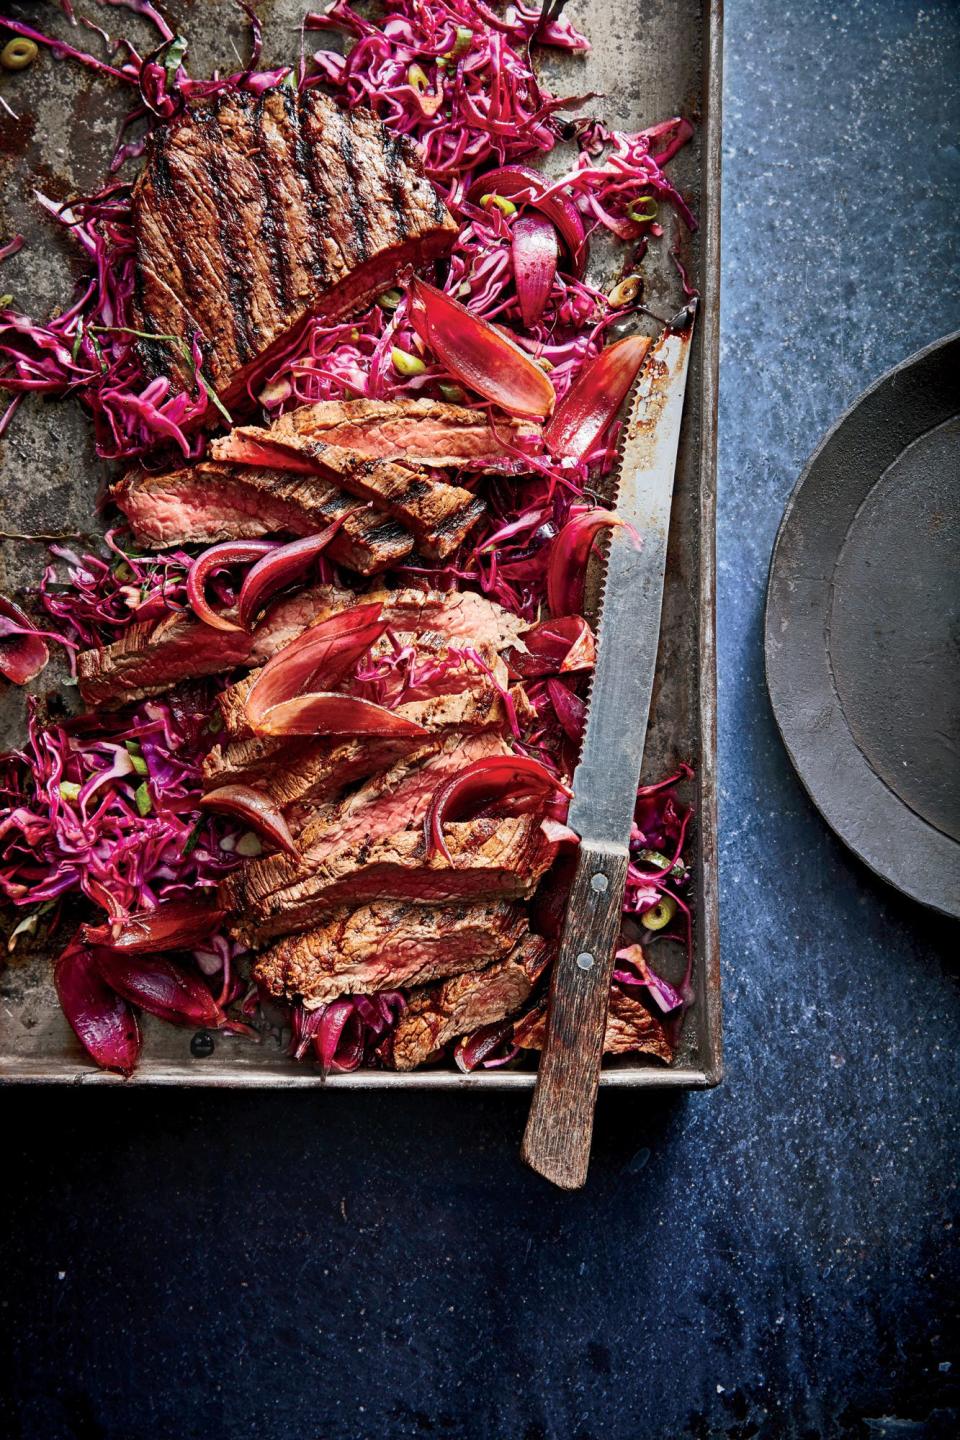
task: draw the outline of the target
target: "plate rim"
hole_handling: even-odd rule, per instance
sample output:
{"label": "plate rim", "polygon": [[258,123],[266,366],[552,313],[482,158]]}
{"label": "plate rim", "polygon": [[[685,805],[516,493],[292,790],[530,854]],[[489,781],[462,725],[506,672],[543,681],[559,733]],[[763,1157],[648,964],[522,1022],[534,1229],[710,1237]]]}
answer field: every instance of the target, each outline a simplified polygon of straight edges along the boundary
{"label": "plate rim", "polygon": [[[778,528],[768,569],[763,616],[764,670],[766,687],[776,727],[800,784],[829,828],[873,874],[907,897],[947,917],[960,918],[960,882],[949,888],[946,874],[928,890],[917,883],[894,856],[883,856],[862,839],[862,830],[852,825],[849,811],[842,813],[823,795],[824,775],[814,768],[802,751],[809,733],[796,714],[789,712],[784,693],[783,669],[790,664],[787,646],[773,630],[782,613],[777,592],[786,545],[791,535],[802,490],[810,483],[816,483],[824,454],[829,453],[862,406],[906,374],[936,360],[940,352],[960,344],[960,329],[944,335],[898,362],[865,387],[834,421],[807,460],[787,500]],[[917,814],[882,780],[855,743],[831,676],[824,703],[832,700],[842,719],[840,728],[849,738],[850,754],[858,756],[875,805],[899,816],[911,829],[910,842],[932,856],[946,872],[952,857],[960,877],[960,844]],[[820,619],[830,614],[830,585],[824,591],[823,609],[804,616],[793,626],[789,654],[809,656],[811,645],[826,658],[826,674],[830,676],[829,647],[825,644]],[[886,472],[886,468],[873,478],[868,495]],[[927,430],[921,430],[906,443],[915,443]],[[933,424],[942,424],[950,417],[945,415]],[[838,556],[844,539],[839,537]]]}

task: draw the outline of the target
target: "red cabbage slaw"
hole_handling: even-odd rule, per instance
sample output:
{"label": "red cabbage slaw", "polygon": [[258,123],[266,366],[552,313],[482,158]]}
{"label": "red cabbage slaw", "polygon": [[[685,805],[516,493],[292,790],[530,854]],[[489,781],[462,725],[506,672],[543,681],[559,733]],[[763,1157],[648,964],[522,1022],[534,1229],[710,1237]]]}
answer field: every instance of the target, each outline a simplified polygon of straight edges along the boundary
{"label": "red cabbage slaw", "polygon": [[[387,0],[385,19],[376,26],[339,0],[323,15],[307,15],[303,32],[338,30],[353,42],[347,56],[321,49],[294,69],[256,72],[260,38],[255,21],[251,67],[228,77],[194,82],[183,67],[186,47],[145,0],[130,2],[157,26],[162,44],[143,60],[131,49],[119,68],[74,51],[78,58],[138,89],[138,102],[125,123],[111,169],[142,150],[146,137],[125,139],[130,124],[170,118],[186,99],[230,88],[256,91],[276,83],[325,84],[351,103],[371,104],[391,127],[416,141],[460,228],[442,287],[479,317],[502,325],[547,372],[561,400],[629,308],[577,278],[562,255],[538,319],[524,327],[511,261],[512,227],[518,210],[483,193],[483,174],[574,138],[579,152],[574,166],[540,193],[576,207],[585,235],[600,225],[635,247],[637,264],[650,235],[659,235],[658,202],[671,204],[691,229],[696,222],[662,169],[693,131],[678,118],[636,135],[616,134],[595,120],[559,118],[587,98],[554,97],[539,82],[530,58],[531,41],[584,51],[588,42],[561,18],[539,30],[540,13],[514,6],[502,18],[477,0]],[[12,805],[3,824],[0,884],[15,905],[51,906],[73,889],[114,913],[216,880],[235,862],[235,846],[249,837],[196,810],[200,763],[211,736],[171,736],[173,700],[139,706],[122,735],[94,729],[86,740],[32,718],[29,745],[4,781]],[[78,394],[91,411],[100,455],[128,460],[164,442],[193,457],[205,445],[195,423],[211,419],[212,398],[201,371],[201,336],[193,336],[187,356],[195,383],[188,393],[141,374],[129,326],[134,262],[129,185],[117,181],[66,209],[40,197],[50,214],[69,228],[89,261],[89,274],[69,310],[42,326],[10,310],[0,312],[0,386],[14,393],[0,432],[24,393]],[[583,489],[612,462],[617,431],[614,427],[576,463],[523,454],[488,486],[488,516],[463,553],[444,567],[402,567],[396,574],[448,588],[471,583],[532,621],[544,603],[549,563],[564,525],[588,511]],[[431,394],[470,403],[448,373],[425,352],[408,320],[406,295],[396,290],[354,321],[332,326],[313,321],[258,386],[256,397],[270,416],[317,399]],[[104,558],[54,549],[69,571],[65,586],[51,566],[41,585],[42,605],[81,644],[109,643],[130,623],[184,607],[190,553],[138,557],[110,533]],[[684,895],[690,877],[681,855],[688,817],[671,788],[681,774],[655,789],[656,806],[641,794],[625,912],[640,922],[668,897],[673,907],[658,938],[686,943],[689,963],[678,1004],[689,1003],[690,918]],[[584,703],[575,676],[525,682],[537,720],[521,748],[563,774],[571,770]],[[326,1069],[371,1062],[403,999],[383,1007],[349,996],[326,1022],[311,1011],[318,1054]],[[197,962],[207,975],[221,973],[221,996],[239,998],[236,945],[217,935]],[[127,769],[130,743],[161,767],[179,766],[177,787]],[[672,987],[623,960],[616,982],[668,997]],[[364,678],[381,688],[388,676],[379,671]],[[31,873],[25,853],[32,846],[39,861]],[[224,579],[222,605],[235,598]]]}

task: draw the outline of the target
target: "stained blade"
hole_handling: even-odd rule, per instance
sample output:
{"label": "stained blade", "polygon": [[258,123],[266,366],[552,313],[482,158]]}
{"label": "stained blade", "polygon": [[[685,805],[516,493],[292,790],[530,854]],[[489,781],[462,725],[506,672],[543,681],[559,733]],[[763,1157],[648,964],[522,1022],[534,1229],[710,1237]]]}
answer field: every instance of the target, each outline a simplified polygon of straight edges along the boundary
{"label": "stained blade", "polygon": [[649,354],[635,391],[621,443],[615,512],[635,529],[642,539],[640,550],[624,527],[613,529],[606,566],[598,629],[598,651],[579,763],[575,772],[568,823],[583,839],[622,848],[628,844],[645,743],[659,639],[665,564],[675,470],[695,310],[693,305],[663,335]]}

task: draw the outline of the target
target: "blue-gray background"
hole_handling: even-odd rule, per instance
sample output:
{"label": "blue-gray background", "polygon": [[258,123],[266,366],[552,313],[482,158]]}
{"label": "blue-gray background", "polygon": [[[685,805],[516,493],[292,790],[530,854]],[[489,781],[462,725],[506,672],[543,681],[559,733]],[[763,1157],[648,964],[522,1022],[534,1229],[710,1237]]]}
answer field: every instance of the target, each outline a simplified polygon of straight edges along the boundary
{"label": "blue-gray background", "polygon": [[762,676],[761,617],[767,561],[784,501],[820,434],[870,380],[960,322],[956,213],[960,191],[960,9],[945,0],[734,0],[727,5],[719,576],[721,863],[727,1078],[721,1091],[681,1100],[603,1096],[591,1184],[581,1196],[553,1194],[515,1161],[524,1103],[516,1098],[364,1096],[66,1093],[5,1097],[1,1325],[10,1369],[0,1406],[0,1434],[35,1440],[143,1440],[254,1436],[263,1440],[358,1440],[447,1435],[455,1440],[635,1440],[955,1436],[960,1430],[956,1333],[958,930],[903,901],[865,873],[822,826],[792,775],[770,720]]}

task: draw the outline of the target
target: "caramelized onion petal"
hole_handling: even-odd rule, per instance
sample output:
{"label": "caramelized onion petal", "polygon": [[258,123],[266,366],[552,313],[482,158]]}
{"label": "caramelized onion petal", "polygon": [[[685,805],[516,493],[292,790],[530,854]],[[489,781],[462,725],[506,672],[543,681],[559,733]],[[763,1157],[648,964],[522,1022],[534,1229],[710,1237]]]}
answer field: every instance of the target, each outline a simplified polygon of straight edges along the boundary
{"label": "caramelized onion petal", "polygon": [[525,215],[516,220],[511,229],[511,253],[518,300],[524,325],[531,329],[540,320],[548,300],[556,272],[558,256],[557,233],[553,223],[540,215]]}
{"label": "caramelized onion petal", "polygon": [[551,414],[556,398],[552,384],[546,375],[512,339],[436,288],[416,277],[411,282],[409,313],[411,323],[421,339],[457,380],[514,415],[539,419]]}
{"label": "caramelized onion petal", "polygon": [[201,808],[222,812],[242,820],[261,836],[269,840],[294,859],[299,859],[299,853],[288,825],[282,813],[263,792],[242,784],[228,784],[208,792],[198,802]]}
{"label": "caramelized onion petal", "polygon": [[300,579],[316,557],[323,553],[342,525],[343,517],[339,517],[319,533],[271,549],[256,562],[246,576],[239,595],[237,611],[240,629],[251,631],[255,618],[271,595]]}
{"label": "caramelized onion petal", "polygon": [[198,975],[176,964],[163,955],[146,955],[125,953],[117,950],[97,949],[94,953],[98,970],[104,982],[123,999],[166,1021],[192,1027],[219,1028],[226,1022],[226,1016]]}
{"label": "caramelized onion petal", "polygon": [[444,824],[473,812],[506,802],[513,811],[537,798],[545,800],[559,793],[570,798],[572,791],[561,779],[532,757],[512,755],[477,760],[440,784],[434,793],[424,819],[424,831],[429,856],[440,852],[449,863],[453,863],[443,835]]}
{"label": "caramelized onion petal", "polygon": [[234,564],[258,561],[277,548],[277,542],[265,540],[239,540],[219,543],[204,551],[191,565],[186,581],[187,599],[196,616],[205,624],[213,628],[226,631],[236,631],[245,627],[217,611],[209,604],[206,594],[206,580],[216,570]]}
{"label": "caramelized onion petal", "polygon": [[556,457],[580,459],[589,453],[606,430],[627,394],[652,343],[647,336],[629,336],[606,347],[582,372],[558,406],[544,433],[544,441]]}
{"label": "caramelized onion petal", "polygon": [[101,975],[93,952],[84,945],[72,942],[59,957],[54,968],[54,983],[62,1010],[77,1037],[91,1057],[101,1068],[129,1076],[135,1068],[140,1054],[141,1038],[137,1021],[126,1000],[106,984]]}
{"label": "caramelized onion petal", "polygon": [[226,912],[208,898],[198,897],[163,901],[156,908],[134,912],[114,919],[101,926],[83,925],[81,934],[86,943],[96,947],[105,947],[131,955],[193,948],[209,936],[225,917]]}

